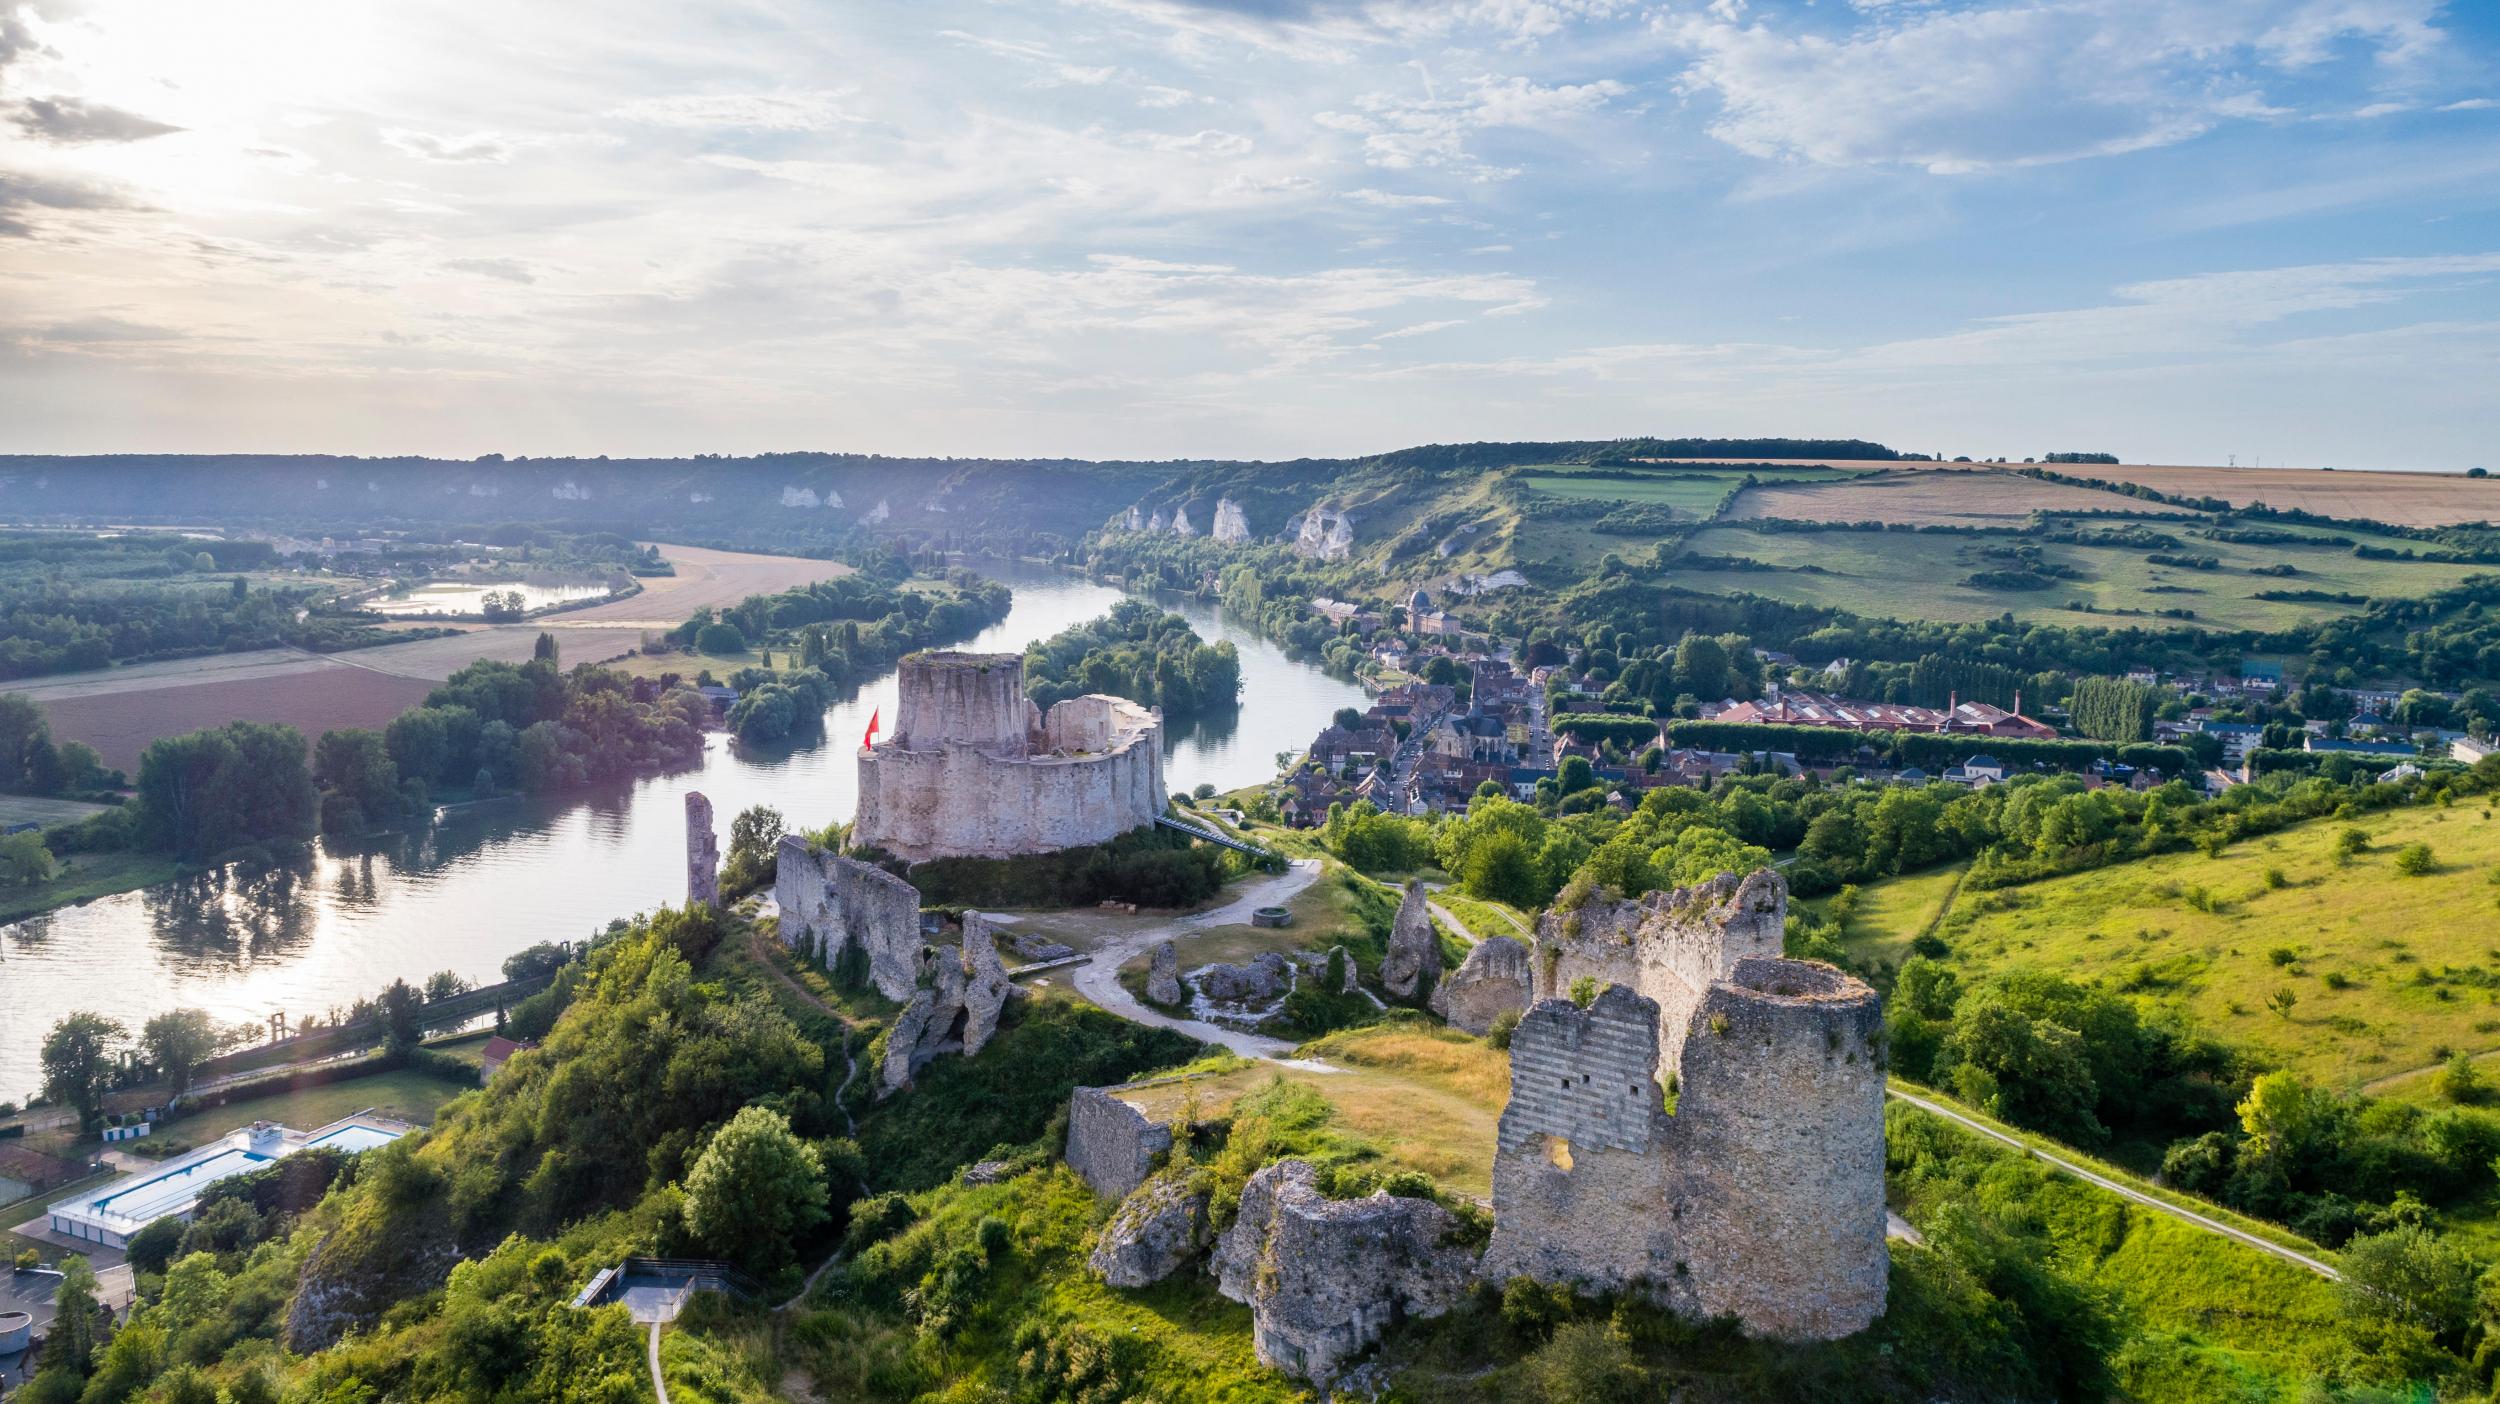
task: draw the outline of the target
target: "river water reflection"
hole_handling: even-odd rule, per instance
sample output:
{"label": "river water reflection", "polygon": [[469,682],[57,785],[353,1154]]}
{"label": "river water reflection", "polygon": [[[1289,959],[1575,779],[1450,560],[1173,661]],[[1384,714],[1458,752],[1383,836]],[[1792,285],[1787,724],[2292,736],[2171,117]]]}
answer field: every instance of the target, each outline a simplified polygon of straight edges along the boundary
{"label": "river water reflection", "polygon": [[[856,800],[855,748],[874,710],[893,720],[895,685],[890,673],[828,711],[824,743],[786,754],[751,754],[714,735],[701,767],[594,794],[545,801],[505,800],[453,810],[420,831],[313,845],[296,865],[265,871],[225,869],[0,927],[0,1100],[21,1098],[39,1084],[38,1045],[54,1021],[75,1008],[103,1012],[132,1027],[164,1009],[197,1005],[230,1022],[338,1009],[393,979],[450,969],[479,984],[497,979],[504,957],[539,940],[584,938],[614,918],[682,899],[683,794],[700,788],[713,801],[725,846],[728,820],[747,805],[769,803],[808,828],[851,816]],[[1210,639],[1231,639],[1243,654],[1244,702],[1237,717],[1172,729],[1166,779],[1173,790],[1210,782],[1226,790],[1271,776],[1278,752],[1300,748],[1339,706],[1362,705],[1359,688],[1296,659],[1199,601],[1165,601]],[[1009,617],[961,648],[1008,652],[1104,612],[1120,592],[1073,577],[1000,567],[1017,592]]]}

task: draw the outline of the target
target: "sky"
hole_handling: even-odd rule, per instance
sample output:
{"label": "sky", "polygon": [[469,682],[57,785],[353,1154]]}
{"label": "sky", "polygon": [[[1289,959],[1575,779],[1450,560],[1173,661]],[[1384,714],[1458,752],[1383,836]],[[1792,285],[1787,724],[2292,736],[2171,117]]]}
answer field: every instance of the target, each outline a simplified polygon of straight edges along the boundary
{"label": "sky", "polygon": [[2500,463],[2500,3],[2486,0],[1131,0],[0,0],[0,452],[737,453],[790,450],[1143,458],[1340,456],[1430,442],[1670,435],[1854,436],[1951,456],[2113,451],[2129,461],[2449,469]]}

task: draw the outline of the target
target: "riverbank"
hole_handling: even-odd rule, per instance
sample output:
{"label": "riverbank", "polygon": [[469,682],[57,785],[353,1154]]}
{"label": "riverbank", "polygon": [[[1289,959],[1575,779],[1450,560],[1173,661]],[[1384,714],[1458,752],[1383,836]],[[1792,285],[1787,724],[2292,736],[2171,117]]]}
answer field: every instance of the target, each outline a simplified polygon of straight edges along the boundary
{"label": "riverbank", "polygon": [[25,889],[0,889],[0,922],[16,922],[64,908],[174,880],[190,869],[165,855],[113,852],[70,855],[61,859],[54,879]]}

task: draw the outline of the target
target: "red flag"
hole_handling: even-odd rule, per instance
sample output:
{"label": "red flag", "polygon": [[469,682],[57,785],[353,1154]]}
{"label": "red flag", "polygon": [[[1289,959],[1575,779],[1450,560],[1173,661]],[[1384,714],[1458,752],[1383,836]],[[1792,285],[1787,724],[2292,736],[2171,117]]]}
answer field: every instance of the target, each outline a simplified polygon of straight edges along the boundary
{"label": "red flag", "polygon": [[881,710],[872,711],[872,716],[863,738],[862,747],[867,748],[872,747],[875,738],[878,733]]}

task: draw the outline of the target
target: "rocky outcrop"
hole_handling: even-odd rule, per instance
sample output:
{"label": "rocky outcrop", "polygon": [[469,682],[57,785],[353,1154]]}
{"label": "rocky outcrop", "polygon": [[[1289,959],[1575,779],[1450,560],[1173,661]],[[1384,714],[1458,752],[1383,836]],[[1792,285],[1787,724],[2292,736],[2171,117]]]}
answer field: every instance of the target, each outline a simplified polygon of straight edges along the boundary
{"label": "rocky outcrop", "polygon": [[1242,1192],[1236,1221],[1219,1241],[1213,1264],[1222,1295],[1252,1308],[1255,1353],[1265,1364],[1324,1386],[1398,1319],[1440,1316],[1460,1300],[1474,1267],[1475,1253],[1451,1242],[1454,1218],[1431,1201],[1376,1194],[1363,1200],[1333,1201],[1320,1194],[1309,1162],[1286,1160],[1268,1166],[1253,1175]]}
{"label": "rocky outcrop", "polygon": [[303,1355],[329,1348],[352,1331],[369,1330],[393,1303],[441,1287],[462,1257],[438,1201],[418,1212],[433,1223],[400,1224],[401,1231],[386,1232],[372,1215],[325,1233],[304,1260],[286,1317],[284,1332],[286,1348]]}
{"label": "rocky outcrop", "polygon": [[1410,881],[1394,918],[1387,952],[1380,970],[1383,987],[1395,998],[1411,1000],[1436,984],[1441,964],[1438,943],[1432,929],[1427,897],[1420,881]]}
{"label": "rocky outcrop", "polygon": [[960,945],[924,947],[921,972],[909,1002],[890,1029],[880,1071],[880,1097],[901,1089],[934,1057],[950,1051],[975,1056],[995,1032],[1005,1004],[1016,988],[1006,975],[996,949],[994,931],[978,913],[966,913]]}
{"label": "rocky outcrop", "polygon": [[1175,507],[1171,524],[1171,529],[1174,534],[1185,537],[1195,535],[1195,530],[1189,519],[1185,504]]}
{"label": "rocky outcrop", "polygon": [[1315,507],[1302,516],[1293,547],[1297,554],[1324,560],[1344,559],[1351,556],[1355,538],[1350,517],[1344,512],[1323,507]]}
{"label": "rocky outcrop", "polygon": [[778,932],[785,945],[834,969],[849,949],[856,948],[864,959],[866,977],[887,1000],[909,1001],[919,981],[923,948],[919,917],[920,895],[916,888],[878,867],[815,847],[796,834],[783,837],[776,851],[775,898],[780,911]]}
{"label": "rocky outcrop", "polygon": [[1228,498],[1220,498],[1215,508],[1210,534],[1212,541],[1224,545],[1236,545],[1248,543],[1251,535],[1244,510],[1239,504]]}
{"label": "rocky outcrop", "polygon": [[1528,1008],[1534,982],[1528,948],[1510,937],[1495,936],[1476,944],[1458,970],[1447,976],[1432,993],[1429,1007],[1452,1025],[1479,1036],[1488,1032],[1502,1012],[1521,1014]]}
{"label": "rocky outcrop", "polygon": [[1168,1007],[1180,1005],[1185,997],[1178,976],[1177,948],[1173,941],[1165,940],[1154,949],[1145,996],[1150,1002]]}
{"label": "rocky outcrop", "polygon": [[1127,1196],[1100,1234],[1088,1263],[1093,1272],[1111,1287],[1138,1288],[1163,1280],[1196,1258],[1207,1243],[1209,1195],[1203,1190],[1191,1190],[1186,1175],[1168,1172],[1150,1180]]}
{"label": "rocky outcrop", "polygon": [[1099,1196],[1123,1199],[1143,1183],[1160,1157],[1170,1150],[1175,1141],[1170,1127],[1152,1121],[1143,1111],[1101,1087],[1078,1087],[1072,1092],[1064,1160]]}

